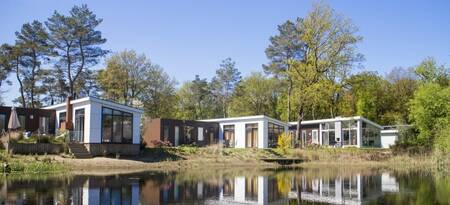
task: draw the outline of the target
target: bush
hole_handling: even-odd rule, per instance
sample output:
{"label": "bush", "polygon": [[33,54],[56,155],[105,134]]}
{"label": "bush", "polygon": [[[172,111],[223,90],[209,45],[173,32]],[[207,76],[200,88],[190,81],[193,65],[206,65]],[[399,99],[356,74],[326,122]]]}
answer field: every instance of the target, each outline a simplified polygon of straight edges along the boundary
{"label": "bush", "polygon": [[170,147],[173,145],[170,142],[170,141],[153,140],[152,140],[150,143],[154,146],[159,148],[166,147]]}
{"label": "bush", "polygon": [[277,145],[277,149],[281,152],[285,154],[288,149],[292,147],[292,137],[289,133],[285,132],[281,134],[278,137]]}

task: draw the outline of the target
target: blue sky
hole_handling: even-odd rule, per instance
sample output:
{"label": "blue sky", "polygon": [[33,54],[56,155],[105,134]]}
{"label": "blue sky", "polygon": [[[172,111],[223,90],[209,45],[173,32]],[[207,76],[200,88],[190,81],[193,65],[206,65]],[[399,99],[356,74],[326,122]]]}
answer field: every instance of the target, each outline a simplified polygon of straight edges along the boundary
{"label": "blue sky", "polygon": [[[177,79],[180,83],[193,79],[196,74],[209,78],[213,76],[221,61],[229,56],[235,60],[240,71],[245,75],[253,71],[262,71],[261,65],[267,62],[264,51],[268,44],[268,38],[276,33],[276,26],[287,20],[305,16],[314,1],[257,1],[243,0],[211,1],[116,1],[98,0],[94,1],[44,0],[35,1],[3,0],[0,4],[0,43],[14,43],[14,32],[19,30],[22,24],[34,20],[45,21],[56,10],[65,14],[74,5],[87,4],[92,11],[104,20],[99,29],[108,41],[103,47],[112,51],[120,51],[126,49],[133,49],[140,53],[145,53],[153,62],[162,66],[168,74]],[[359,28],[359,34],[365,38],[359,45],[359,50],[365,57],[363,64],[365,70],[377,71],[382,74],[397,66],[406,67],[416,65],[427,56],[435,57],[439,63],[450,65],[450,1],[351,1],[327,1],[336,11],[352,19]],[[6,104],[11,104],[11,100],[19,95],[16,80],[11,76],[14,85],[3,89]],[[96,67],[104,67],[103,63]]]}

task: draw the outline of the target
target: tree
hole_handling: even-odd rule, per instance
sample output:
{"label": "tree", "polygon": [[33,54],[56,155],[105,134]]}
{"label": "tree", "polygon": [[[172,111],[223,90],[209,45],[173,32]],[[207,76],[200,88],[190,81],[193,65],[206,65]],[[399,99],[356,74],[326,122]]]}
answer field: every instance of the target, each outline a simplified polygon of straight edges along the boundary
{"label": "tree", "polygon": [[253,73],[247,77],[242,80],[238,85],[233,94],[231,102],[231,116],[259,115],[268,115],[268,116],[277,118],[280,116],[276,111],[277,104],[279,100],[279,91],[278,80],[271,78],[267,78],[260,73]]}
{"label": "tree", "polygon": [[126,69],[119,64],[114,62],[110,62],[110,60],[107,60],[107,65],[106,69],[99,70],[97,81],[100,87],[103,92],[102,93],[103,97],[110,99],[114,101],[125,103],[127,100],[128,95],[127,84],[128,78],[129,78],[125,69]]}
{"label": "tree", "polygon": [[161,67],[154,67],[144,74],[146,78],[146,83],[144,89],[142,93],[141,102],[143,102],[144,111],[146,116],[152,118],[170,118],[175,117],[176,111],[175,109],[177,101],[175,90],[176,81],[168,76]]}
{"label": "tree", "polygon": [[[304,44],[305,47],[302,60],[291,60],[290,65],[289,74],[294,83],[297,94],[298,107],[297,112],[297,134],[296,138],[299,139],[302,119],[304,119],[305,111],[305,100],[308,96],[305,96],[315,85],[328,76],[334,73],[343,73],[348,71],[352,67],[353,63],[361,60],[361,55],[356,53],[356,44],[363,39],[355,34],[358,29],[352,24],[350,20],[341,16],[336,14],[328,5],[316,4],[310,12],[304,19],[299,26],[301,33],[299,37],[300,41]],[[304,143],[302,138],[301,145],[303,148]]]}
{"label": "tree", "polygon": [[107,61],[107,68],[99,71],[98,80],[100,87],[103,91],[103,95],[108,98],[121,102],[128,105],[135,105],[138,103],[143,103],[140,99],[144,93],[148,82],[148,73],[160,69],[158,65],[154,64],[143,54],[139,55],[133,50],[129,51],[125,50],[110,57]]}
{"label": "tree", "polygon": [[345,113],[347,115],[358,115],[363,116],[371,120],[381,123],[384,115],[389,109],[392,104],[392,100],[389,95],[388,96],[390,87],[389,82],[384,79],[375,72],[361,72],[350,77],[347,81],[349,87],[347,88],[346,95],[351,95],[351,97],[347,97],[345,101],[340,104],[342,105],[349,106],[350,111]]}
{"label": "tree", "polygon": [[450,70],[443,65],[438,65],[434,58],[429,57],[424,60],[416,67],[415,71],[421,81],[425,83],[437,83],[443,86],[445,86],[449,85],[450,81]]}
{"label": "tree", "polygon": [[213,107],[211,91],[210,86],[206,78],[200,78],[199,75],[196,75],[194,80],[184,83],[178,91],[177,93],[178,103],[177,110],[178,108],[177,117],[183,119],[203,119],[208,118],[213,116]]}
{"label": "tree", "polygon": [[99,62],[100,58],[106,55],[108,51],[101,48],[100,46],[106,42],[106,39],[102,38],[101,32],[95,29],[102,23],[102,19],[97,18],[95,14],[88,9],[87,5],[75,6],[69,11],[70,15],[68,16],[63,15],[55,11],[53,15],[47,20],[46,25],[49,31],[49,41],[54,48],[54,56],[57,60],[55,67],[57,68],[64,69],[65,78],[69,88],[69,96],[76,96],[75,84],[82,73]]}
{"label": "tree", "polygon": [[277,149],[284,154],[286,154],[288,149],[292,147],[292,138],[291,134],[287,132],[283,132],[278,136],[277,145]]}
{"label": "tree", "polygon": [[27,107],[27,102],[25,97],[25,93],[23,83],[22,76],[23,76],[22,72],[22,68],[23,60],[25,55],[22,49],[17,45],[11,45],[3,44],[2,47],[2,67],[10,69],[16,73],[16,77],[18,81],[19,85],[20,95],[20,100],[19,100],[22,106],[23,107]]}
{"label": "tree", "polygon": [[231,95],[237,84],[241,79],[241,74],[236,67],[234,61],[230,58],[226,58],[228,59],[223,60],[218,70],[216,70],[216,76],[212,80],[211,85],[213,94],[217,100],[221,108],[222,117],[226,117],[229,116],[229,103]]}
{"label": "tree", "polygon": [[75,90],[77,94],[78,92],[80,96],[92,96],[94,97],[99,96],[100,88],[97,82],[98,75],[98,71],[89,70],[85,70],[87,71],[82,72],[79,77],[75,84]]}
{"label": "tree", "polygon": [[297,28],[302,23],[303,19],[297,18],[295,22],[287,21],[281,25],[278,26],[278,34],[274,36],[270,37],[270,43],[268,47],[265,52],[267,57],[270,61],[268,65],[263,65],[264,70],[269,73],[274,74],[276,77],[285,81],[287,85],[287,93],[286,100],[287,105],[286,110],[286,120],[289,121],[291,120],[291,99],[293,84],[291,77],[288,73],[290,64],[288,62],[291,60],[300,60],[304,58],[304,51],[305,47],[303,42],[299,39],[302,31]]}
{"label": "tree", "polygon": [[[10,50],[9,49],[9,45],[5,44],[2,44],[0,47],[0,92],[2,92],[1,90],[3,87],[5,83],[9,85],[12,83],[8,80],[7,79],[8,75],[12,72],[12,67],[10,63],[10,58],[9,54]],[[0,94],[0,104],[2,104],[2,99]]]}
{"label": "tree", "polygon": [[[450,122],[450,87],[444,87],[436,83],[428,83],[422,85],[419,87],[410,103],[410,118],[414,126],[419,132],[417,140],[420,145],[430,148],[433,144],[435,139],[447,128]],[[449,136],[441,136],[445,138]]]}
{"label": "tree", "polygon": [[387,113],[384,114],[382,121],[389,124],[408,124],[408,112],[409,114],[407,103],[412,99],[415,92],[418,86],[417,76],[414,72],[413,68],[404,68],[398,67],[393,69],[387,74],[386,79],[389,83],[389,88],[386,94],[389,100],[384,103],[390,102],[390,104],[386,106],[388,109]]}
{"label": "tree", "polygon": [[[36,100],[39,101],[39,99],[36,99],[36,87],[40,77],[43,75],[40,69],[41,64],[48,59],[47,56],[52,48],[47,44],[48,35],[42,23],[35,21],[31,22],[33,23],[27,23],[23,25],[20,32],[16,32],[16,48],[22,50],[20,51],[23,55],[20,63],[22,66],[22,70],[17,69],[17,77],[20,83],[21,89],[23,93],[25,89],[26,94],[29,96],[30,104],[32,108],[36,108]],[[21,75],[22,75],[22,79],[19,79]]]}

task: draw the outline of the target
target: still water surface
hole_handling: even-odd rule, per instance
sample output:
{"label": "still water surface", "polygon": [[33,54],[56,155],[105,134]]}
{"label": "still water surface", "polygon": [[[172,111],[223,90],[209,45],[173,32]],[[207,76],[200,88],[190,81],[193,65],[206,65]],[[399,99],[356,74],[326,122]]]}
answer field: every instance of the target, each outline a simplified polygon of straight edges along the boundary
{"label": "still water surface", "polygon": [[398,172],[363,169],[357,170],[347,169],[315,168],[317,169],[285,170],[214,170],[171,172],[148,172],[129,174],[56,176],[5,176],[1,177],[0,203],[5,204],[94,204],[122,204],[126,205],[143,204],[450,204],[450,178],[442,174],[432,174],[428,172]]}

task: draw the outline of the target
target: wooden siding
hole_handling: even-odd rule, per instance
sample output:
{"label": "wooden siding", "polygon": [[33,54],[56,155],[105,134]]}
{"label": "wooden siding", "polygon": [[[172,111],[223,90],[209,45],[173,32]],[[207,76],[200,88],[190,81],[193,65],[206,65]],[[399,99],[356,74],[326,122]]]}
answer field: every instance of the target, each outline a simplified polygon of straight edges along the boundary
{"label": "wooden siding", "polygon": [[[158,118],[150,120],[145,123],[145,129],[144,133],[143,140],[146,146],[150,147],[154,147],[154,144],[152,142],[156,140],[163,141],[167,140],[173,145],[175,145],[175,127],[178,126],[179,128],[179,145],[188,144],[195,144],[200,146],[204,146],[212,144],[215,144],[219,142],[219,123],[190,120],[163,119]],[[185,139],[185,128],[189,126],[193,127],[192,134],[192,142],[187,142]],[[203,139],[201,142],[198,138],[198,130],[199,126],[203,128]],[[168,139],[164,139],[164,127],[168,127],[169,134]],[[212,137],[211,137],[210,133],[213,133]]]}
{"label": "wooden siding", "polygon": [[8,152],[10,152],[14,154],[59,154],[64,152],[64,145],[62,144],[41,143],[9,143],[8,145],[7,143],[7,148]]}
{"label": "wooden siding", "polygon": [[138,144],[111,144],[91,143],[87,143],[89,144],[84,144],[89,153],[94,156],[101,156],[111,154],[118,154],[126,156],[132,156],[139,155],[140,151],[140,145]]}
{"label": "wooden siding", "polygon": [[[21,115],[25,116],[25,130],[27,131],[36,132],[39,128],[39,117],[49,117],[50,119],[50,125],[49,130],[50,134],[55,134],[55,121],[56,111],[54,110],[37,109],[33,108],[16,108],[16,111],[19,117]],[[0,114],[2,114],[6,115],[5,125],[4,126],[6,130],[9,120],[11,111],[11,107],[8,107],[0,106]]]}

